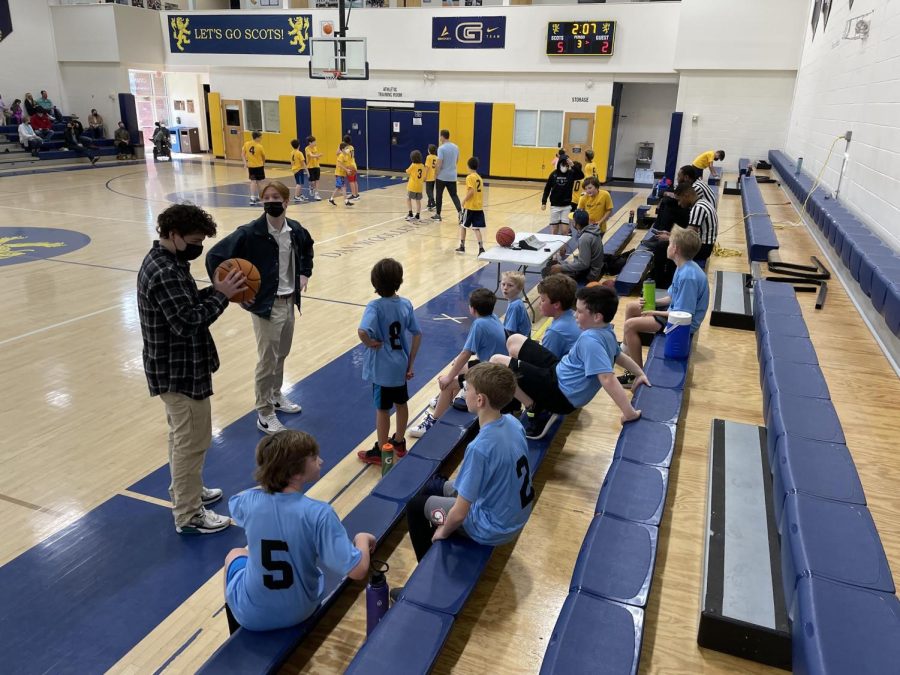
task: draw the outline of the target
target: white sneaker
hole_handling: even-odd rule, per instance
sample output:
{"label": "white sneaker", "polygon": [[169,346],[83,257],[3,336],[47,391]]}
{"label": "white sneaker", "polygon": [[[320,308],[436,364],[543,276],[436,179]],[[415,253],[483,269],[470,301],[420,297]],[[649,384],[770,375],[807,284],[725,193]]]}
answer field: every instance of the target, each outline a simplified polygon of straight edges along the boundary
{"label": "white sneaker", "polygon": [[188,524],[183,526],[176,526],[177,533],[184,535],[194,535],[209,534],[221,531],[229,527],[232,523],[231,519],[201,507],[200,512],[191,518]]}
{"label": "white sneaker", "polygon": [[275,414],[273,414],[266,416],[258,415],[257,422],[257,426],[259,430],[268,435],[272,435],[278,432],[286,430]]}
{"label": "white sneaker", "polygon": [[415,438],[420,438],[438,421],[428,412],[420,424],[409,432],[409,435]]}
{"label": "white sneaker", "polygon": [[293,402],[284,396],[280,394],[273,398],[272,403],[276,411],[278,411],[291,414],[300,413],[302,409],[301,406]]}
{"label": "white sneaker", "polygon": [[216,488],[210,488],[202,487],[201,500],[204,507],[215,503],[221,499],[223,495],[223,490]]}
{"label": "white sneaker", "polygon": [[438,404],[439,396],[436,396],[430,401],[429,406],[430,408],[434,409],[436,408]]}

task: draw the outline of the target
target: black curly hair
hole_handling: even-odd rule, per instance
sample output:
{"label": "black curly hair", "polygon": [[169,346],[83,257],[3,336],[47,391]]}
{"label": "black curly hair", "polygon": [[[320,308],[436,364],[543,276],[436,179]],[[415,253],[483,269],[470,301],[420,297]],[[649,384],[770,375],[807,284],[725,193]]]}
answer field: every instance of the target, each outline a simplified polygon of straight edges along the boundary
{"label": "black curly hair", "polygon": [[164,238],[169,238],[173,231],[183,237],[190,234],[201,233],[209,237],[215,237],[217,226],[211,215],[203,209],[191,204],[174,204],[159,214],[157,221],[157,233]]}

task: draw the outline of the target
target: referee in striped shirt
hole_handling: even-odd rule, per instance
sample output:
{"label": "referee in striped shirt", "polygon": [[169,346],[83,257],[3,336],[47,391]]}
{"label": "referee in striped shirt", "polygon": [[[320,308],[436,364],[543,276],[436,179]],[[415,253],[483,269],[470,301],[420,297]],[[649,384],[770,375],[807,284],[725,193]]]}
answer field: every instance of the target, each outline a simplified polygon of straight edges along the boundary
{"label": "referee in striped shirt", "polygon": [[693,188],[697,193],[700,199],[705,199],[716,206],[718,199],[718,193],[709,184],[702,179],[702,171],[691,165],[686,165],[681,168],[677,177],[677,184],[683,182],[687,182],[692,184]]}
{"label": "referee in striped shirt", "polygon": [[718,221],[715,203],[699,196],[693,185],[686,181],[681,183],[676,187],[675,194],[680,206],[689,210],[688,227],[694,228],[699,233],[701,244],[700,250],[694,257],[694,261],[698,263],[707,259],[712,253],[718,233]]}

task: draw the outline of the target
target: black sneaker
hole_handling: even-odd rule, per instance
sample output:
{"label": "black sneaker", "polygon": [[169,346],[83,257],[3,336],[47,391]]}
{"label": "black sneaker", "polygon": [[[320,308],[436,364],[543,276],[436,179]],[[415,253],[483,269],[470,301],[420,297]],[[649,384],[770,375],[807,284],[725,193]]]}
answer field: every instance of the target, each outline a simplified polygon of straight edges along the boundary
{"label": "black sneaker", "polygon": [[333,206],[337,206],[336,202],[331,198],[330,197],[327,201]]}
{"label": "black sneaker", "polygon": [[357,456],[362,462],[379,466],[382,464],[382,460],[381,451],[376,440],[373,448],[367,451],[358,451]]}
{"label": "black sneaker", "polygon": [[455,249],[456,254],[457,253],[464,254],[465,252],[465,246],[462,245]]}
{"label": "black sneaker", "polygon": [[405,457],[408,451],[407,448],[406,439],[398,440],[392,435],[389,439],[389,441],[393,447],[395,457],[399,459]]}
{"label": "black sneaker", "polygon": [[632,372],[626,370],[625,373],[617,378],[622,387],[626,389],[631,389],[636,378],[635,374],[631,373]]}
{"label": "black sneaker", "polygon": [[402,594],[406,587],[398,587],[390,589],[389,594],[390,599],[392,604],[396,604],[401,598]]}
{"label": "black sneaker", "polygon": [[525,412],[528,422],[525,427],[526,434],[526,438],[533,440],[537,440],[543,438],[549,430],[553,423],[558,419],[558,415],[550,412],[541,412],[533,413]]}
{"label": "black sneaker", "polygon": [[478,254],[479,255],[483,254],[485,253],[485,249],[483,247],[479,247]]}
{"label": "black sneaker", "polygon": [[436,214],[432,215],[430,219],[434,221],[442,221],[440,214],[434,213]]}
{"label": "black sneaker", "polygon": [[344,203],[344,205],[349,207],[354,205],[352,201],[346,200]]}
{"label": "black sneaker", "polygon": [[444,496],[444,486],[448,479],[445,477],[435,473],[425,484],[422,489],[422,494],[430,496]]}

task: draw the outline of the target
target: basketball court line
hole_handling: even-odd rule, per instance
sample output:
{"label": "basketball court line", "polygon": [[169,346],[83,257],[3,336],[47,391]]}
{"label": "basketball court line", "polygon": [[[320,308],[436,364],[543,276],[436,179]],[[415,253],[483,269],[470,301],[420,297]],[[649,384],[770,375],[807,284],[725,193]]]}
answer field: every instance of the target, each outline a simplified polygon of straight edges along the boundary
{"label": "basketball court line", "polygon": [[68,517],[68,515],[60,511],[58,511],[49,507],[44,507],[0,493],[0,500],[32,510],[56,516],[62,518]]}
{"label": "basketball court line", "polygon": [[155,497],[135,492],[127,489],[124,489],[119,492],[120,495],[143,501],[170,509],[171,509],[172,505],[171,501],[165,500]]}
{"label": "basketball court line", "polygon": [[38,209],[26,207],[20,207],[0,204],[0,209],[8,209],[53,215],[65,216],[78,219],[90,219],[110,221],[122,223],[134,223],[144,225],[148,224],[146,220],[136,220],[124,218],[117,218],[107,217],[90,214],[80,214]]}
{"label": "basketball court line", "polygon": [[122,303],[118,303],[115,305],[89,313],[37,329],[0,341],[0,347],[30,336],[38,334],[88,318],[119,308]]}

